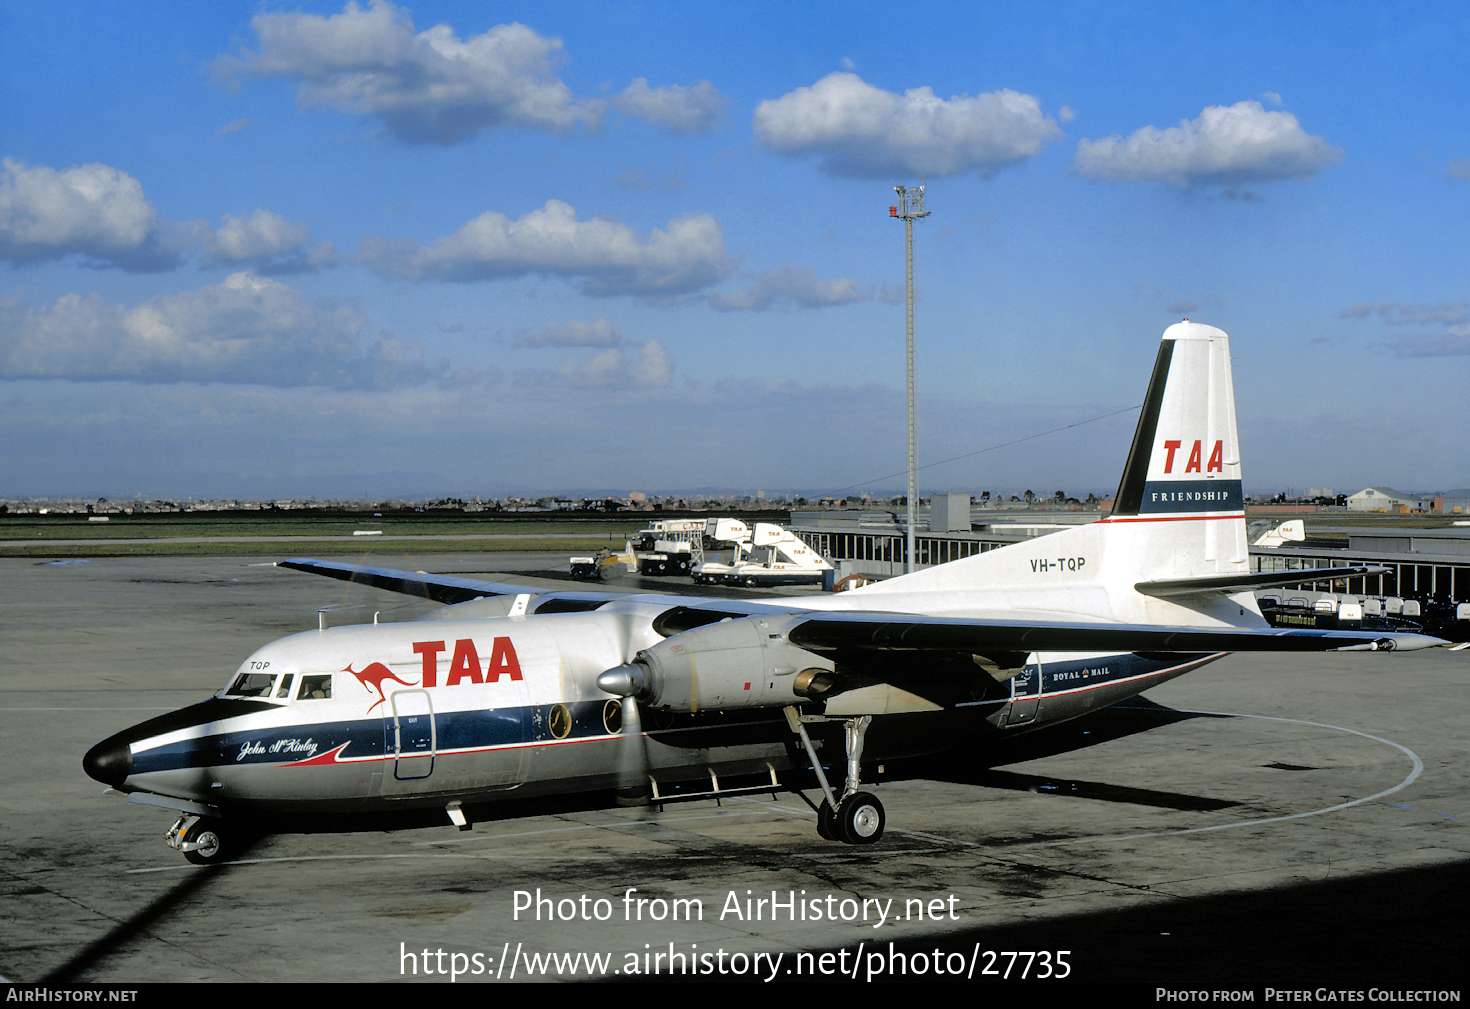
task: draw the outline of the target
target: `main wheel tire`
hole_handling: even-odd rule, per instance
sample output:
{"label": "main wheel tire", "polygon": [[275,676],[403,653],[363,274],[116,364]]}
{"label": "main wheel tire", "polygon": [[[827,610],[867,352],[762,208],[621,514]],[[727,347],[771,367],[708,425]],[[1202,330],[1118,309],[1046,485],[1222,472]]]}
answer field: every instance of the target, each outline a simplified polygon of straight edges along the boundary
{"label": "main wheel tire", "polygon": [[817,828],[819,835],[824,839],[834,841],[843,840],[837,831],[836,816],[830,803],[825,798],[819,807]]}
{"label": "main wheel tire", "polygon": [[874,844],[881,839],[885,824],[885,815],[881,802],[870,793],[857,792],[842,801],[836,813],[836,821],[841,840],[854,845]]}
{"label": "main wheel tire", "polygon": [[224,834],[221,830],[219,821],[211,819],[201,819],[188,829],[183,838],[184,843],[198,843],[201,847],[183,852],[189,862],[199,865],[215,865],[229,858]]}

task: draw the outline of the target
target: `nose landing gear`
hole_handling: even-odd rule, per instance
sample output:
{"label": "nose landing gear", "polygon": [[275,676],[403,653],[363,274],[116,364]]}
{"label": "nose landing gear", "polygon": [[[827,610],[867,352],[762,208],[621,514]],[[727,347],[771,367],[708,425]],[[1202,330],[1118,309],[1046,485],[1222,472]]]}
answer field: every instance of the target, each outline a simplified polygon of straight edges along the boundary
{"label": "nose landing gear", "polygon": [[215,865],[228,860],[231,853],[226,842],[228,837],[220,820],[210,817],[201,817],[186,813],[176,820],[166,835],[166,843],[171,847],[182,852],[189,862],[199,865]]}

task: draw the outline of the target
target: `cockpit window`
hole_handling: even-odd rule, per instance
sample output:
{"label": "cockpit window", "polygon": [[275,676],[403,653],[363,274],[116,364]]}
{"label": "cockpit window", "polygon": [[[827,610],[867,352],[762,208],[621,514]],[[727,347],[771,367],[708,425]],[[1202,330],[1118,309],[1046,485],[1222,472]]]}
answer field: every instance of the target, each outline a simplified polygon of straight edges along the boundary
{"label": "cockpit window", "polygon": [[275,694],[277,699],[289,698],[293,679],[293,674],[287,674],[282,677],[280,685]]}
{"label": "cockpit window", "polygon": [[321,675],[302,675],[300,689],[297,695],[297,699],[329,699],[332,695],[332,677],[330,673]]}
{"label": "cockpit window", "polygon": [[240,673],[225,692],[225,696],[236,697],[270,697],[276,679],[275,674],[257,673]]}

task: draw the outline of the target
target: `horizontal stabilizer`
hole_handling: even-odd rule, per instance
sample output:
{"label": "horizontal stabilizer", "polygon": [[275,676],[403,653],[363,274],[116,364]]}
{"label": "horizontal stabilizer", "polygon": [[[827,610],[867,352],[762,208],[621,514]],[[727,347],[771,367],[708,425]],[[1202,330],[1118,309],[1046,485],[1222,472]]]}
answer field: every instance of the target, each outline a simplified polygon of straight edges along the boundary
{"label": "horizontal stabilizer", "polygon": [[1241,574],[1209,575],[1141,582],[1134,586],[1138,592],[1155,597],[1171,597],[1210,594],[1228,594],[1240,591],[1292,585],[1305,582],[1324,581],[1386,573],[1388,568],[1371,566],[1353,566]]}

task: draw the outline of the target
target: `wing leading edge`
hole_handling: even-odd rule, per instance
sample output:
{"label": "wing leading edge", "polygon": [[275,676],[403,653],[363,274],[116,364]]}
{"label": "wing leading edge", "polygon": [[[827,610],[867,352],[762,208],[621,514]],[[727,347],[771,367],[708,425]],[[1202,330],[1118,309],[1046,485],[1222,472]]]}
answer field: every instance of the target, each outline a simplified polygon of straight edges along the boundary
{"label": "wing leading edge", "polygon": [[479,598],[525,594],[540,595],[546,590],[510,584],[488,582],[431,574],[422,571],[410,572],[298,558],[276,562],[276,566],[292,569],[424,598],[447,604],[460,603]]}

